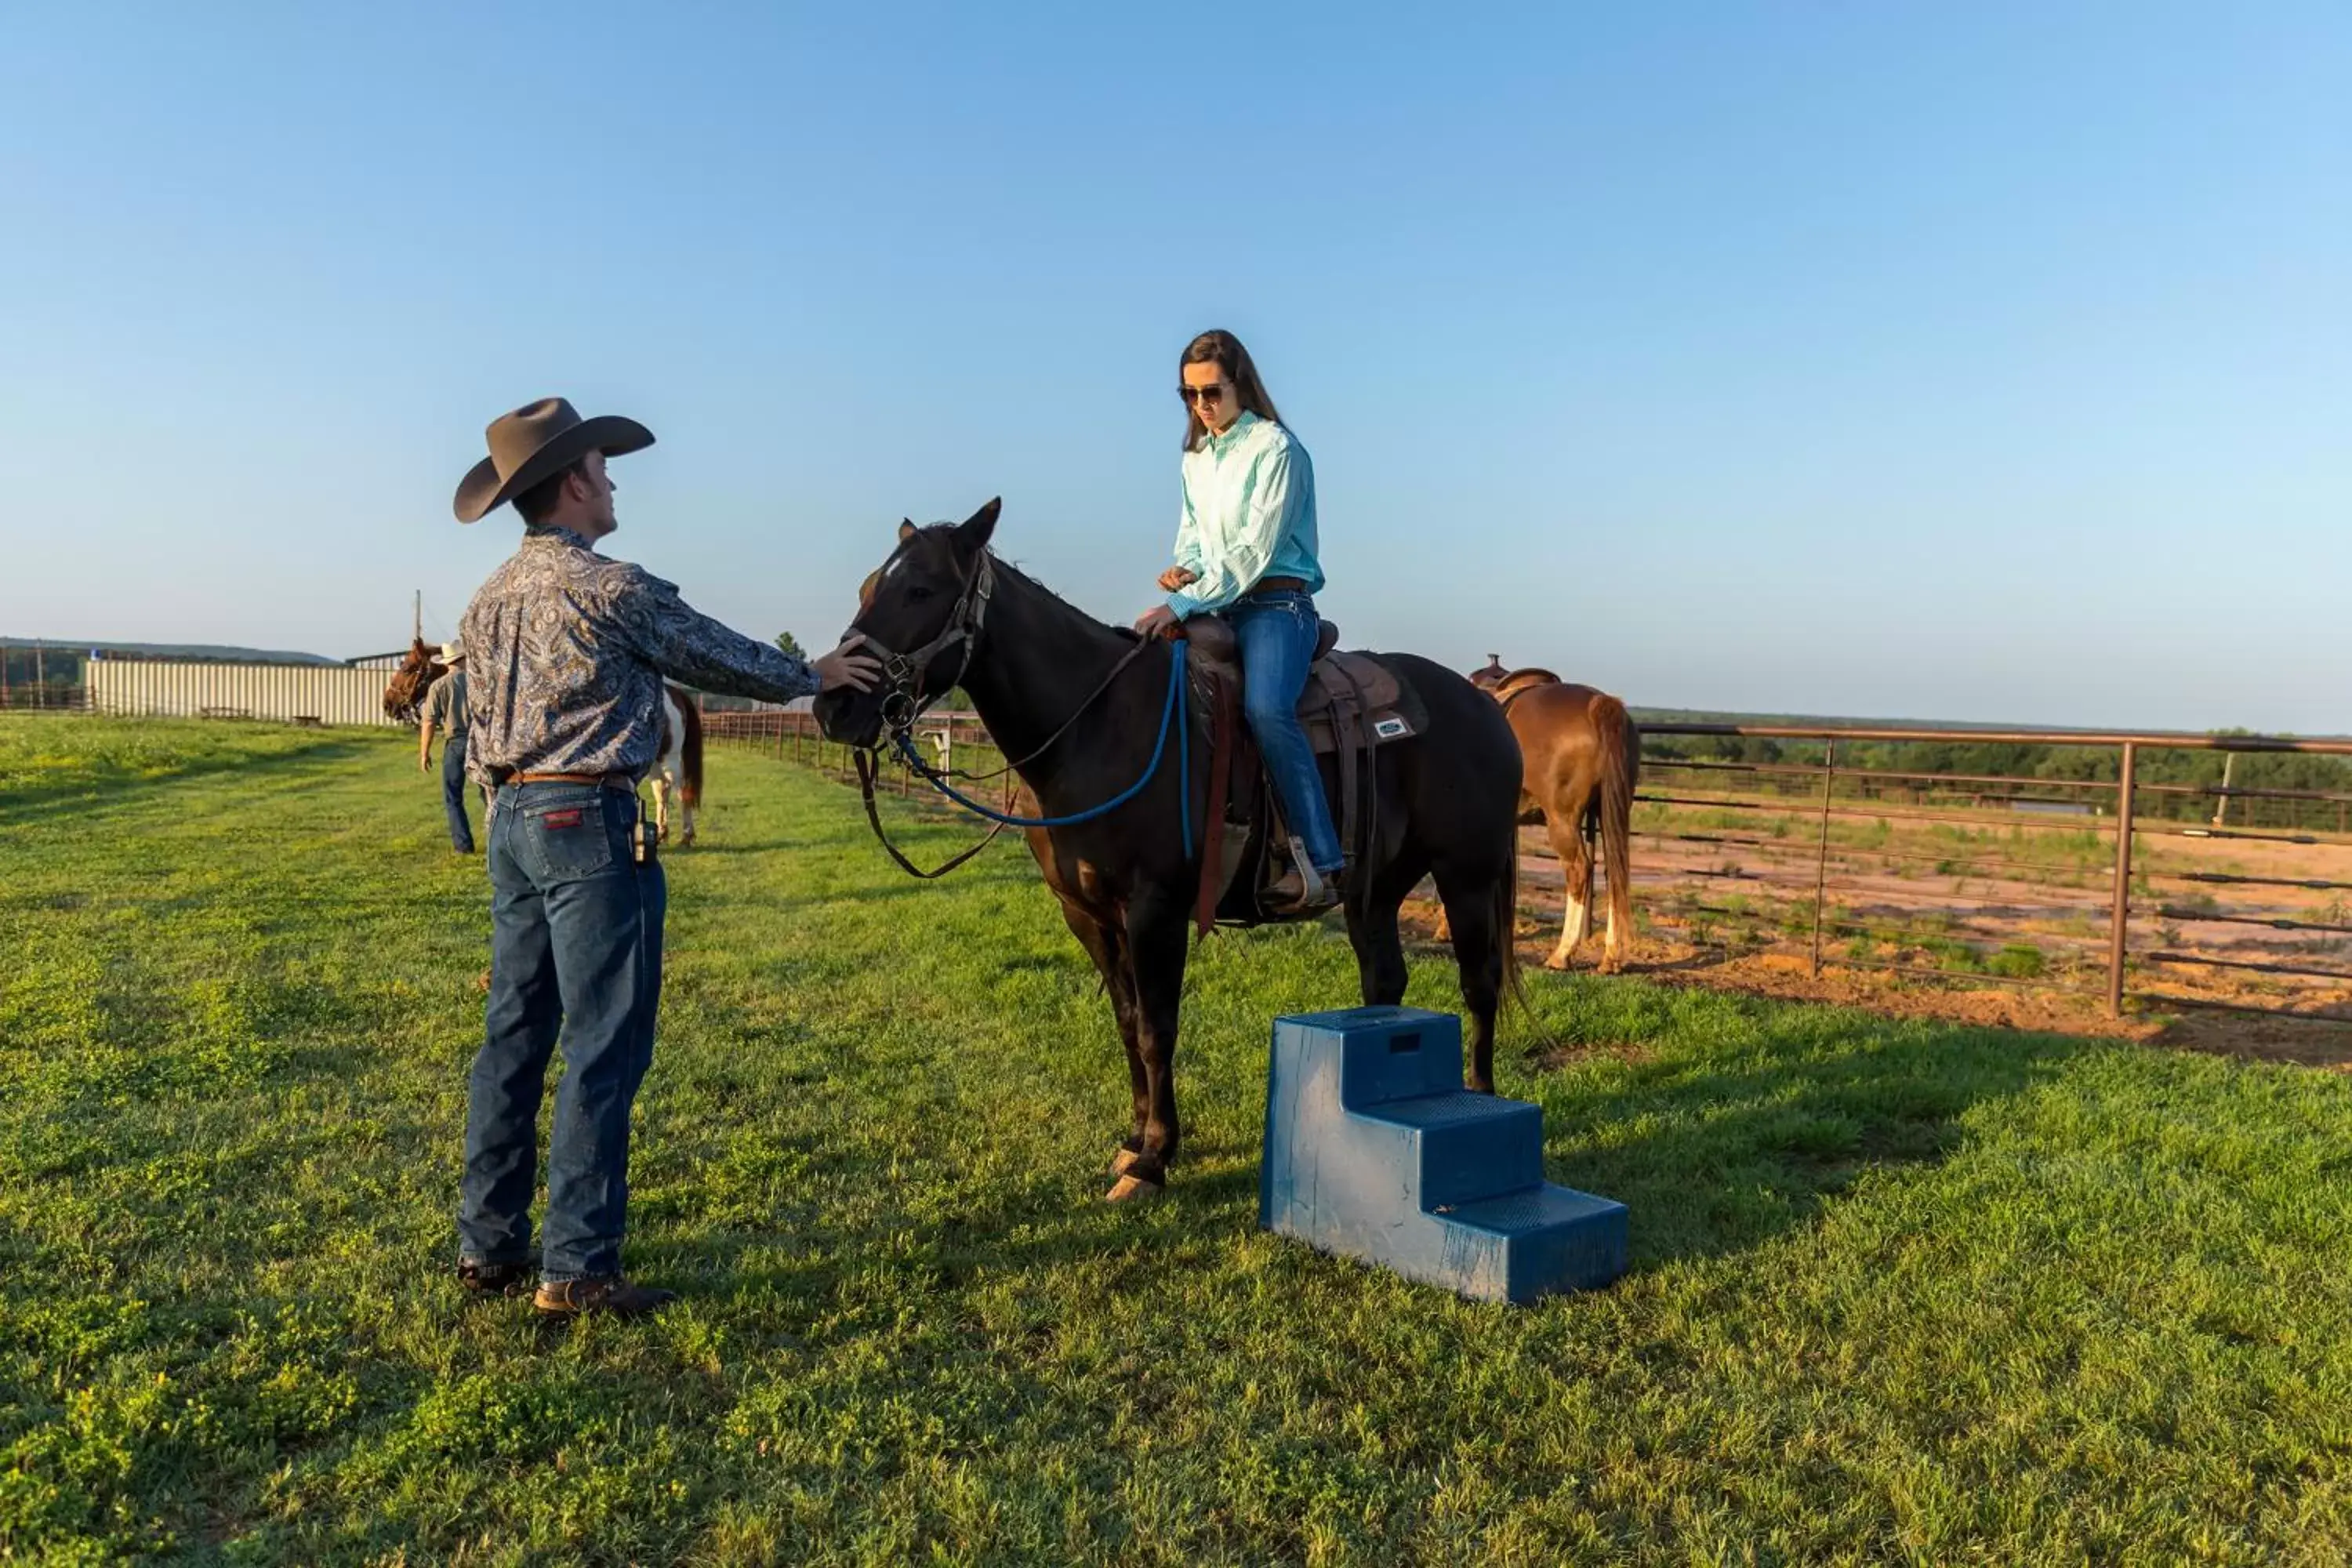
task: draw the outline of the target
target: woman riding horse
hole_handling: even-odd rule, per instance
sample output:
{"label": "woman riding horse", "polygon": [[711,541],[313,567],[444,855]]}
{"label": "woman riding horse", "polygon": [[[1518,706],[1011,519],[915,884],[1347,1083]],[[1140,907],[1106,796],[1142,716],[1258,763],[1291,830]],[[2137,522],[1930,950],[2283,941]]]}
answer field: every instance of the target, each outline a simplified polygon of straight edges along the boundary
{"label": "woman riding horse", "polygon": [[[886,670],[876,690],[820,695],[815,714],[827,738],[866,749],[890,743],[909,754],[921,709],[953,688],[963,689],[1036,804],[1028,841],[1070,927],[1102,974],[1130,1068],[1132,1124],[1114,1163],[1116,1201],[1160,1191],[1181,1145],[1173,1073],[1182,984],[1205,851],[1199,831],[1210,812],[1210,736],[1200,711],[1184,705],[1185,662],[1177,644],[1138,637],[1087,616],[996,556],[990,548],[1000,510],[993,500],[961,525],[903,526],[894,551],[866,585],[854,626]],[[1408,980],[1398,921],[1400,904],[1425,875],[1433,877],[1447,914],[1470,1027],[1465,1069],[1471,1088],[1490,1090],[1496,1003],[1513,984],[1519,750],[1499,707],[1458,676],[1412,655],[1379,655],[1379,661],[1415,697],[1427,722],[1412,739],[1379,748],[1372,772],[1374,828],[1345,910],[1365,1003],[1397,1004]]]}
{"label": "woman riding horse", "polygon": [[1210,331],[1191,341],[1180,360],[1180,395],[1187,406],[1180,521],[1172,565],[1157,579],[1169,598],[1139,618],[1134,628],[1147,637],[1164,635],[1179,622],[1198,615],[1220,613],[1234,630],[1244,671],[1245,712],[1291,831],[1293,865],[1268,890],[1269,906],[1284,913],[1306,913],[1330,907],[1340,900],[1346,865],[1311,745],[1296,714],[1322,625],[1312,596],[1326,582],[1318,560],[1318,521],[1312,466],[1307,450],[1282,423],[1245,348],[1230,331]]}

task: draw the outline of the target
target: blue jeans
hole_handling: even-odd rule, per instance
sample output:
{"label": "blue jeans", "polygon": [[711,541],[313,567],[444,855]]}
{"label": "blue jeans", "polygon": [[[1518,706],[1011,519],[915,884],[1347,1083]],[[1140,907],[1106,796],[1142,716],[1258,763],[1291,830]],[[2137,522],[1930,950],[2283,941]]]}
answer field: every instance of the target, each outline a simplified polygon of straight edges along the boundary
{"label": "blue jeans", "polygon": [[1245,595],[1223,612],[1236,635],[1244,679],[1244,711],[1280,801],[1284,819],[1301,840],[1318,872],[1328,876],[1340,869],[1344,858],[1311,744],[1297,717],[1297,706],[1307,679],[1321,624],[1311,595],[1294,590],[1274,590]]}
{"label": "blue jeans", "polygon": [[651,1059],[660,983],[667,881],[658,862],[635,863],[628,837],[640,812],[635,795],[597,785],[551,782],[502,787],[488,814],[488,869],[493,890],[493,961],[484,1044],[472,1067],[458,1229],[463,1258],[488,1263],[523,1262],[530,1247],[538,1113],[551,1056],[561,1037],[567,1068],[558,1089],[549,1152],[541,1277],[557,1281],[618,1273],[625,1219],[630,1111]]}
{"label": "blue jeans", "polygon": [[469,786],[465,769],[467,744],[461,733],[446,742],[443,755],[442,776],[445,808],[453,848],[466,854],[473,854],[476,846],[466,806],[466,799]]}

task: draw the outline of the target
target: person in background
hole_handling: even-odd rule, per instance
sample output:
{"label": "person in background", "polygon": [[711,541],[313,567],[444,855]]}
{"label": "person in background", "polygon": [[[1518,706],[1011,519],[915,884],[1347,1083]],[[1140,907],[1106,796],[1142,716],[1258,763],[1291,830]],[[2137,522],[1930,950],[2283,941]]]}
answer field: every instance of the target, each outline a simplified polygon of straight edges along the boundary
{"label": "person in background", "polygon": [[442,769],[443,797],[452,847],[457,854],[471,856],[477,848],[467,810],[467,694],[464,648],[457,643],[445,644],[439,655],[448,672],[430,689],[423,710],[419,730],[418,770],[429,773],[432,742],[436,728],[446,735]]}

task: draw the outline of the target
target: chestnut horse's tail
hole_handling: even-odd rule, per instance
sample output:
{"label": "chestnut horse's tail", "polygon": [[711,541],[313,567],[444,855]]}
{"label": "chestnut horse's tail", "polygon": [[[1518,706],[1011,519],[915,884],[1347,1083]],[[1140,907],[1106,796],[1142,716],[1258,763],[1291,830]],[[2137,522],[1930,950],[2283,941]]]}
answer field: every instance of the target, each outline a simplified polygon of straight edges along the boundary
{"label": "chestnut horse's tail", "polygon": [[1622,941],[1632,939],[1631,859],[1632,810],[1638,780],[1639,732],[1620,700],[1602,693],[1591,704],[1590,716],[1596,733],[1601,766],[1599,821],[1603,871],[1611,901],[1612,920]]}

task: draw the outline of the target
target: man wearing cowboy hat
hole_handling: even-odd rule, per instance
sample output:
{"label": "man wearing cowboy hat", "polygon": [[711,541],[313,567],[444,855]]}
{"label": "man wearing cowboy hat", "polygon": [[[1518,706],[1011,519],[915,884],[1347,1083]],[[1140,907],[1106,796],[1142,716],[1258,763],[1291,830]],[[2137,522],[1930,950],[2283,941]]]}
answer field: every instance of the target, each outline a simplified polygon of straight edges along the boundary
{"label": "man wearing cowboy hat", "polygon": [[452,643],[442,646],[439,657],[448,672],[430,688],[422,713],[418,761],[419,773],[429,772],[432,740],[436,727],[446,734],[442,774],[445,807],[452,847],[457,854],[471,856],[477,849],[465,803],[468,783],[466,763],[467,747],[467,684],[462,645]]}
{"label": "man wearing cowboy hat", "polygon": [[488,454],[458,485],[455,515],[468,524],[510,500],[527,525],[520,550],[479,588],[460,621],[459,640],[477,681],[468,694],[468,770],[494,790],[487,837],[493,897],[493,955],[484,1044],[472,1067],[459,1223],[459,1279],[477,1295],[519,1295],[528,1288],[537,1111],[550,1059],[561,1036],[567,1068],[556,1097],[536,1305],[551,1314],[646,1312],[672,1297],[630,1282],[621,1273],[631,1103],[652,1060],[667,884],[641,821],[635,784],[656,758],[663,679],[779,703],[836,686],[868,689],[879,669],[853,639],[812,664],[731,630],[688,607],[674,585],[593,549],[616,525],[606,460],[654,444],[646,426],[617,416],[583,419],[566,400],[549,398],[501,416],[488,427]]}

